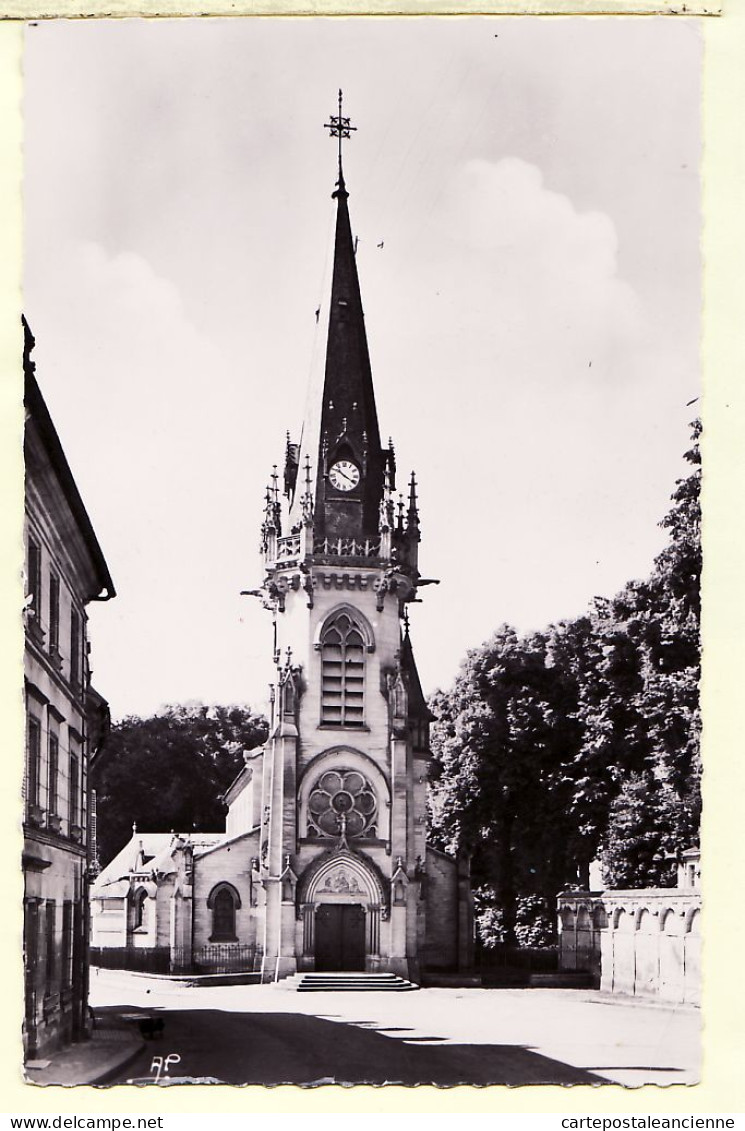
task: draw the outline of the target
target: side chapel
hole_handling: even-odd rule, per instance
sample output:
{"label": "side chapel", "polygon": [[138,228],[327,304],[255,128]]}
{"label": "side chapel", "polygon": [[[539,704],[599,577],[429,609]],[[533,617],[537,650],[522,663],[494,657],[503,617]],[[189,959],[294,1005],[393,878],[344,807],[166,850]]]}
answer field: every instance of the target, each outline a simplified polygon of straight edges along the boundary
{"label": "side chapel", "polygon": [[149,858],[138,834],[96,881],[93,946],[171,946],[173,968],[208,969],[214,948],[248,945],[265,982],[312,970],[390,972],[417,981],[424,969],[465,970],[472,961],[472,912],[468,865],[433,849],[426,841],[426,793],[430,714],[419,682],[405,608],[425,581],[418,570],[420,527],[414,474],[409,481],[407,502],[397,493],[394,448],[381,442],[340,145],[354,127],[342,115],[341,99],[328,127],[339,142],[335,243],[330,296],[322,309],[326,336],[325,367],[297,445],[288,439],[282,493],[276,472],[267,491],[261,537],[266,580],[257,594],[273,615],[276,680],[272,697],[272,731],[266,747],[246,754],[244,769],[225,795],[229,808],[225,834],[206,845],[204,835],[174,835]]}

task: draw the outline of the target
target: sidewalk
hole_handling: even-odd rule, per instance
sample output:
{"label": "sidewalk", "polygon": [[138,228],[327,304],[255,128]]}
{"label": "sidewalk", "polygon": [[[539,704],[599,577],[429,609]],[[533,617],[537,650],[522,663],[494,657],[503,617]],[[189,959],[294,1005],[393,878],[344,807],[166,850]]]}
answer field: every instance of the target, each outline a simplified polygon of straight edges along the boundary
{"label": "sidewalk", "polygon": [[103,1084],[136,1057],[145,1045],[137,1024],[138,1018],[147,1016],[145,1012],[124,1011],[106,1009],[95,1011],[96,1024],[89,1039],[58,1049],[47,1058],[27,1062],[24,1068],[25,1079],[29,1084],[66,1086]]}

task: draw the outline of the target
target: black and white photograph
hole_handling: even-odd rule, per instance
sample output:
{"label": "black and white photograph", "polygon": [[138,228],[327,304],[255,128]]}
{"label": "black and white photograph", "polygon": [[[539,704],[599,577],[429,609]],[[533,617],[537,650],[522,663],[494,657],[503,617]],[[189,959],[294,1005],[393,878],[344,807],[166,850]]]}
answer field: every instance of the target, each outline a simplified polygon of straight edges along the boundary
{"label": "black and white photograph", "polygon": [[226,1085],[695,1085],[701,1078],[701,647],[702,22],[697,18],[44,19],[24,29],[23,308],[25,406],[23,898],[23,1074],[28,1087]]}

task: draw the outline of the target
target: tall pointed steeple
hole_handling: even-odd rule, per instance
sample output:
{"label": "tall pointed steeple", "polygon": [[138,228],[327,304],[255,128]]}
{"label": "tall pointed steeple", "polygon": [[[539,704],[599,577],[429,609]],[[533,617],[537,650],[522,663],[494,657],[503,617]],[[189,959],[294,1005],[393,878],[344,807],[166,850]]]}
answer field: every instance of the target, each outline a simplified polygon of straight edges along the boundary
{"label": "tall pointed steeple", "polygon": [[373,537],[378,533],[379,510],[383,487],[384,457],[381,446],[368,346],[348,206],[348,194],[341,169],[335,196],[337,203],[337,215],[319,446],[317,455],[316,508],[317,534],[330,537]]}
{"label": "tall pointed steeple", "polygon": [[282,529],[276,486],[269,493],[262,539],[266,562],[338,558],[384,561],[408,575],[409,581],[398,590],[400,596],[411,585],[411,600],[418,575],[419,527],[415,488],[412,483],[405,522],[403,502],[396,510],[396,463],[392,442],[382,447],[357,266],[355,239],[352,232],[342,157],[342,143],[356,129],[343,114],[340,90],[338,115],[332,115],[326,127],[339,142],[337,183],[331,197],[337,205],[330,290],[316,313],[324,354],[311,382],[311,390],[299,445],[287,437],[283,490],[290,502],[287,526]]}
{"label": "tall pointed steeple", "polygon": [[[337,206],[331,291],[324,317],[328,324],[321,404],[315,407],[313,423],[306,421],[298,461],[311,461],[314,533],[317,538],[376,538],[379,533],[380,502],[383,495],[385,471],[391,455],[382,449],[376,407],[352,230],[342,160],[342,141],[355,129],[343,115],[340,90],[339,113],[326,124],[333,137],[339,137],[338,180],[332,196]],[[300,500],[296,492],[290,518],[296,520]]]}

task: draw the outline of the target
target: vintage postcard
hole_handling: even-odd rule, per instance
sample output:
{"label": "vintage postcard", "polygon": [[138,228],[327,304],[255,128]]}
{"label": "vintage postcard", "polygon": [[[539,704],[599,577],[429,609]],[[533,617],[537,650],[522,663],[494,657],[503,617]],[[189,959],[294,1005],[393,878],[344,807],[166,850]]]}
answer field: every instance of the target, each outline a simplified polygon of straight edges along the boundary
{"label": "vintage postcard", "polygon": [[575,17],[40,20],[26,24],[23,48],[23,359],[25,399],[23,902],[23,1048],[27,1087],[226,1085],[624,1085],[699,1084],[701,1077],[701,912],[701,678],[702,218],[704,27],[700,17]]}

